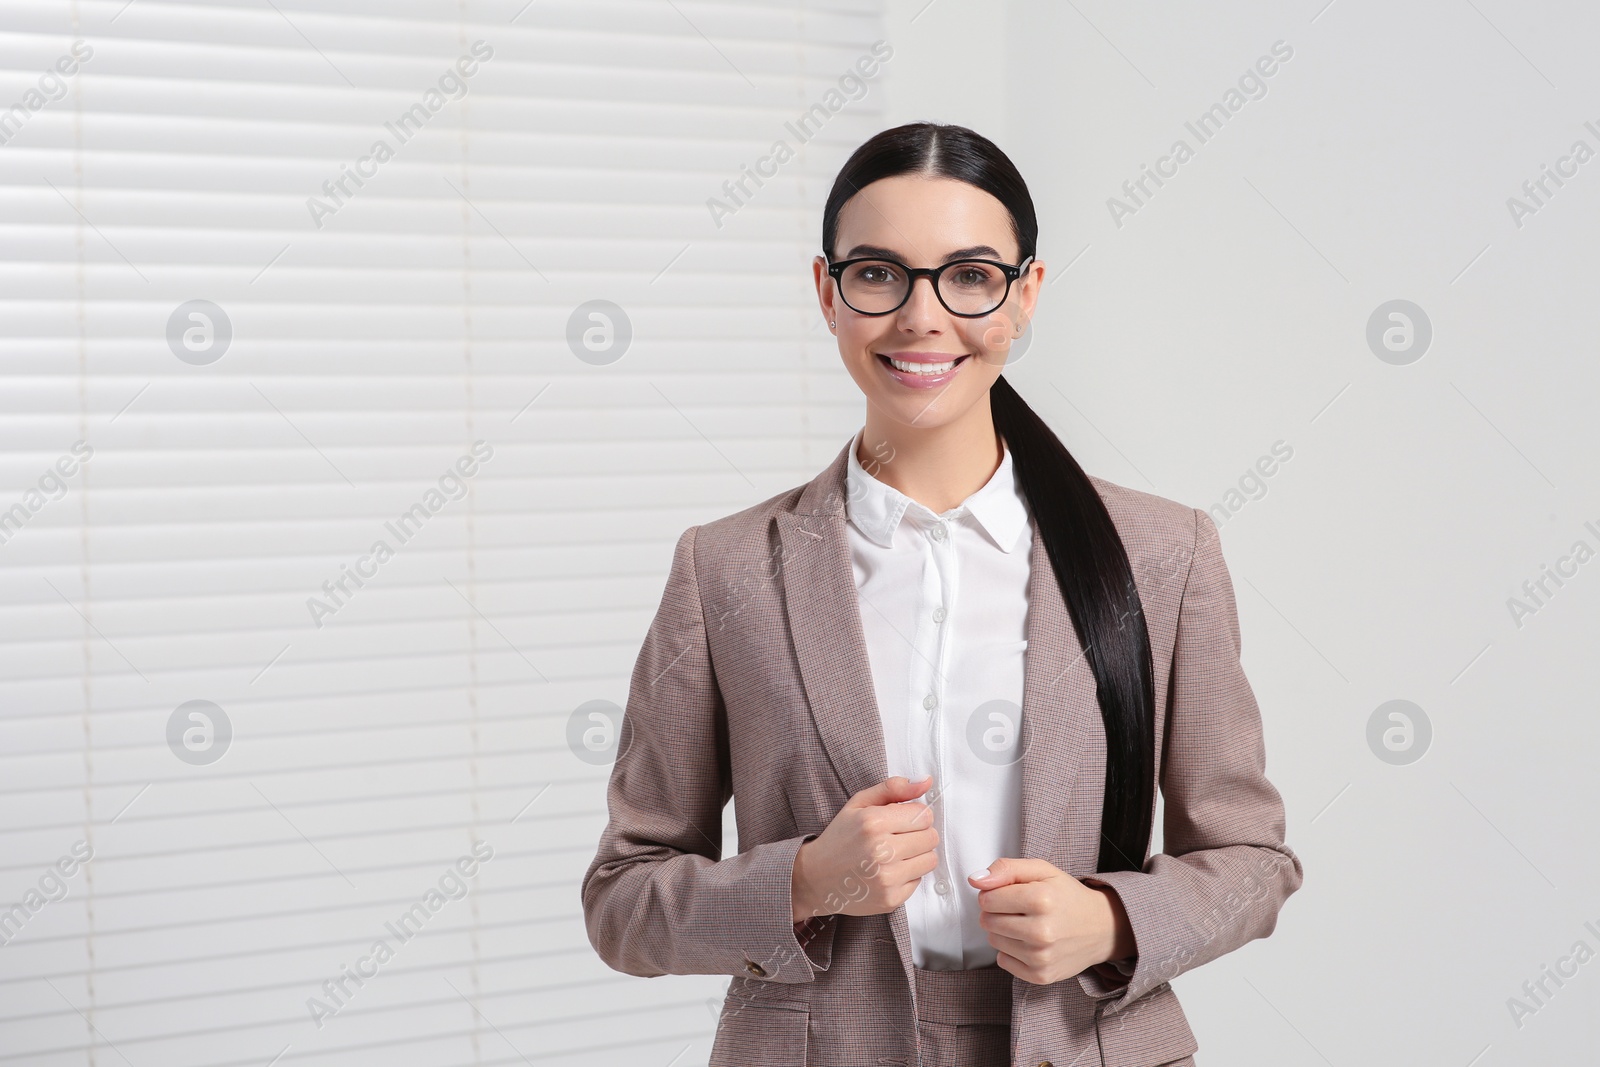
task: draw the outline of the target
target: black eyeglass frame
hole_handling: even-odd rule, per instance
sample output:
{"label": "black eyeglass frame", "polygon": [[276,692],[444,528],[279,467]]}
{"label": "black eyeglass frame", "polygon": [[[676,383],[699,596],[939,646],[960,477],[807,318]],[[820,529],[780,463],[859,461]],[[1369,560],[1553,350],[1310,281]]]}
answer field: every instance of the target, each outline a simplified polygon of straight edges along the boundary
{"label": "black eyeglass frame", "polygon": [[[1030,255],[1021,264],[1015,265],[987,259],[963,259],[950,262],[935,268],[912,268],[898,260],[877,256],[861,257],[827,264],[827,272],[836,282],[836,289],[842,302],[858,314],[875,317],[895,313],[909,300],[917,279],[928,276],[936,298],[949,313],[958,317],[979,318],[992,314],[1006,302],[1011,287],[1036,257]],[[905,295],[895,307],[884,311],[868,312],[856,308],[844,297],[841,275],[845,268],[860,262],[882,262],[898,267],[908,278]],[[940,291],[939,282],[943,272],[953,267],[978,263],[999,268],[1008,280],[1006,290],[994,307],[982,312],[972,313],[959,312],[950,307]]]}

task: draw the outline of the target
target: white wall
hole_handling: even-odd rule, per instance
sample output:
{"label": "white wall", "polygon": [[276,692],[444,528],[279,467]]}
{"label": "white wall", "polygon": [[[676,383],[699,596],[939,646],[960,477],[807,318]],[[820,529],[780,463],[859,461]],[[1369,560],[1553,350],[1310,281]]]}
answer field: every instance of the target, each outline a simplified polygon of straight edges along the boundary
{"label": "white wall", "polygon": [[[893,0],[888,21],[903,28],[889,119],[935,118],[969,124],[1000,141],[1029,180],[1042,219],[1042,255],[1053,272],[1031,349],[1010,376],[1091,470],[1128,485],[1209,509],[1279,440],[1294,450],[1255,498],[1219,520],[1242,614],[1244,657],[1266,719],[1269,775],[1286,795],[1289,843],[1305,858],[1306,881],[1271,936],[1175,981],[1200,1041],[1199,1063],[1572,1063],[1592,1056],[1600,983],[1592,965],[1535,1000],[1522,989],[1581,942],[1600,950],[1600,868],[1585,818],[1600,802],[1594,766],[1600,563],[1588,561],[1518,624],[1507,602],[1581,542],[1600,552],[1600,462],[1595,423],[1600,161],[1588,161],[1519,226],[1506,202],[1580,140],[1600,152],[1600,78],[1590,57],[1600,24],[1592,5],[1273,3],[1146,7],[1022,0],[1004,5],[1001,45],[989,5]],[[1368,317],[1394,298],[1420,305],[1433,327],[1431,347],[1405,366],[1380,361],[1366,342]],[[1392,699],[1415,702],[1433,727],[1425,757],[1406,766],[1384,763],[1368,745],[1369,720]],[[1294,52],[1207,144],[1184,129],[1280,39]],[[1195,155],[1117,226],[1106,202],[1183,137]],[[1005,85],[1004,98],[948,91],[958,63],[964,80]],[[1538,1010],[1514,1021],[1510,997]]]}

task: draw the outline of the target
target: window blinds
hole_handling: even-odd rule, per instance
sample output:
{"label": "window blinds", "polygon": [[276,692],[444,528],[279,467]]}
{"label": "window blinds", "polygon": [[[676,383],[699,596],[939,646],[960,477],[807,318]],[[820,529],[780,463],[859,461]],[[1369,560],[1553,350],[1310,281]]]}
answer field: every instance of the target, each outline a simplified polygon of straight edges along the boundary
{"label": "window blinds", "polygon": [[846,154],[880,125],[889,58],[876,0],[713,3],[684,0],[37,2],[0,4],[0,352],[0,584],[0,1065],[704,1063],[725,979],[636,979],[608,971],[587,946],[576,887],[603,824],[607,763],[568,735],[577,710],[620,705],[679,532],[808,480],[859,425],[859,402],[819,321],[808,273],[828,184]]}

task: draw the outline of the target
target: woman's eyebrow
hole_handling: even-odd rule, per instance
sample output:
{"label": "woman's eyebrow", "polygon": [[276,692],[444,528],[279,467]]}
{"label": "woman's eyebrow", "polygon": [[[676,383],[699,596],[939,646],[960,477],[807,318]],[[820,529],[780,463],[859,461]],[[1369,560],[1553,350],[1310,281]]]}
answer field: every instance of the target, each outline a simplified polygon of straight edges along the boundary
{"label": "woman's eyebrow", "polygon": [[[856,245],[848,252],[845,258],[849,259],[864,258],[882,258],[899,260],[903,262],[903,258],[899,252],[882,246],[864,245]],[[989,245],[976,245],[956,250],[946,255],[942,262],[951,262],[964,259],[981,258],[1000,259],[999,252]]]}

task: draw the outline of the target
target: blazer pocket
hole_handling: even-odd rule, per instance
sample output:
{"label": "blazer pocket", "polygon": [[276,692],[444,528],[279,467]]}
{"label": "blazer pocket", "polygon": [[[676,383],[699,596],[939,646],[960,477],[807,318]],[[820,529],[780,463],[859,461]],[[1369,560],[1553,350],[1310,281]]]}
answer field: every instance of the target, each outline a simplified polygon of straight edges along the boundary
{"label": "blazer pocket", "polygon": [[806,1067],[810,1012],[807,1008],[798,1006],[754,1004],[730,997],[725,1004],[707,1067]]}
{"label": "blazer pocket", "polygon": [[1114,1064],[1118,1067],[1162,1067],[1175,1061],[1181,1063],[1199,1049],[1176,994],[1168,982],[1163,982],[1122,1010],[1108,1014],[1099,1014],[1097,1020],[1099,1042],[1107,1065]]}

